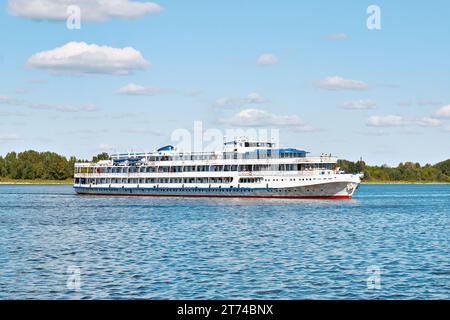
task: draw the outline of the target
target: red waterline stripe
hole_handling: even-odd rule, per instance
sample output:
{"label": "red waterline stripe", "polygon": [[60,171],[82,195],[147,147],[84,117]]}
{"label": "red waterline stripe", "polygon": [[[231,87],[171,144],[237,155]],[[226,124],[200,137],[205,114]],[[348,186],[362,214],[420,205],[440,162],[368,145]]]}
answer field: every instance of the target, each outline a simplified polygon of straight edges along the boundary
{"label": "red waterline stripe", "polygon": [[113,194],[91,193],[77,193],[80,195],[103,196],[121,196],[125,197],[132,196],[160,197],[177,197],[181,198],[186,197],[190,197],[195,198],[193,197],[216,198],[264,198],[268,199],[272,198],[277,199],[350,199],[353,197],[350,195],[345,195],[323,196],[260,196],[230,195],[229,196],[223,195],[183,195],[149,194]]}

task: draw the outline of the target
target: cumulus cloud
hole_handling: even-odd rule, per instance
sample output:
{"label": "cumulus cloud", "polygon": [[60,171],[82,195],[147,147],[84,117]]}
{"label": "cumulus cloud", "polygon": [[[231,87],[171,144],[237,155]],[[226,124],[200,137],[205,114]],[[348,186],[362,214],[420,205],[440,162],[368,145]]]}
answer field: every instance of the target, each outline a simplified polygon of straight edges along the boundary
{"label": "cumulus cloud", "polygon": [[409,100],[402,100],[397,103],[397,104],[402,107],[408,107],[412,105],[412,102]]}
{"label": "cumulus cloud", "polygon": [[366,136],[381,136],[388,135],[389,133],[383,130],[379,129],[375,129],[374,131],[355,131],[355,133]]}
{"label": "cumulus cloud", "polygon": [[442,123],[442,121],[438,119],[430,117],[423,117],[417,121],[418,124],[422,126],[440,126]]}
{"label": "cumulus cloud", "polygon": [[70,42],[60,47],[47,51],[43,51],[32,55],[27,62],[28,67],[51,70],[56,72],[80,74],[106,74],[125,75],[130,74],[137,70],[147,69],[151,63],[144,59],[141,53],[132,47],[118,48],[93,44],[88,44],[84,42]]}
{"label": "cumulus cloud", "polygon": [[18,101],[15,99],[5,96],[0,96],[0,104],[13,105],[17,105]]}
{"label": "cumulus cloud", "polygon": [[29,103],[27,106],[33,109],[48,110],[53,110],[63,112],[87,112],[98,111],[97,107],[93,104],[85,104],[78,106],[58,104],[43,104]]}
{"label": "cumulus cloud", "polygon": [[254,92],[252,92],[248,94],[246,98],[246,102],[252,104],[250,103],[256,104],[265,103],[269,101],[264,97],[259,94],[260,93]]}
{"label": "cumulus cloud", "polygon": [[278,63],[278,59],[274,54],[270,53],[265,53],[261,55],[260,55],[257,60],[257,64],[260,65],[265,66],[270,65],[274,65]]}
{"label": "cumulus cloud", "polygon": [[28,91],[28,89],[24,88],[16,88],[15,91],[15,93],[22,94],[27,93]]}
{"label": "cumulus cloud", "polygon": [[171,92],[172,90],[165,89],[154,87],[148,87],[131,83],[129,84],[124,86],[117,91],[118,94],[127,95],[138,95],[151,96],[163,93]]}
{"label": "cumulus cloud", "polygon": [[306,124],[296,115],[278,115],[270,113],[264,110],[258,109],[244,109],[233,116],[229,118],[225,118],[219,119],[220,123],[238,126],[269,126],[273,125],[286,126],[302,127]]}
{"label": "cumulus cloud", "polygon": [[389,115],[385,116],[370,116],[367,120],[367,125],[372,126],[382,127],[387,126],[400,126],[405,124],[405,120],[401,116],[395,115]]}
{"label": "cumulus cloud", "polygon": [[80,8],[81,14],[81,21],[100,22],[112,19],[132,19],[139,18],[152,13],[158,13],[162,11],[162,7],[156,3],[125,0],[111,0],[107,1],[103,0],[8,0],[8,12],[13,15],[35,20],[65,21],[69,16],[68,7],[72,5],[76,5]]}
{"label": "cumulus cloud", "polygon": [[6,133],[8,134],[0,134],[0,141],[2,142],[15,141],[20,139],[20,137],[18,135],[14,134]]}
{"label": "cumulus cloud", "polygon": [[214,103],[214,106],[220,108],[228,109],[240,107],[243,103],[242,99],[238,98],[224,97],[220,97],[222,98],[218,98]]}
{"label": "cumulus cloud", "polygon": [[99,149],[107,151],[115,149],[115,146],[105,143],[100,143],[99,145]]}
{"label": "cumulus cloud", "polygon": [[190,89],[186,91],[185,90],[184,95],[190,97],[194,97],[198,96],[202,94],[202,91],[197,89]]}
{"label": "cumulus cloud", "polygon": [[445,106],[444,106],[440,108],[435,111],[435,115],[438,117],[446,118],[450,118],[450,104]]}
{"label": "cumulus cloud", "polygon": [[13,112],[7,111],[0,111],[0,117],[28,117],[31,115],[26,113],[14,111]]}
{"label": "cumulus cloud", "polygon": [[32,79],[28,81],[30,82],[28,83],[37,84],[46,84],[48,81],[45,79]]}
{"label": "cumulus cloud", "polygon": [[331,40],[344,40],[348,39],[348,35],[346,33],[340,32],[342,33],[338,33],[330,34],[326,37]]}
{"label": "cumulus cloud", "polygon": [[231,109],[240,107],[247,104],[260,104],[268,102],[269,100],[258,93],[256,92],[251,92],[245,97],[222,97],[218,99],[214,102],[214,106],[220,108],[227,109]]}
{"label": "cumulus cloud", "polygon": [[357,80],[346,79],[342,77],[336,76],[330,76],[316,82],[315,85],[318,88],[330,90],[368,90],[369,86],[365,82]]}
{"label": "cumulus cloud", "polygon": [[375,108],[376,104],[374,101],[370,100],[353,100],[351,101],[344,101],[346,102],[342,103],[341,108],[346,109],[371,109]]}
{"label": "cumulus cloud", "polygon": [[430,99],[421,99],[418,101],[418,105],[421,106],[437,106],[443,104],[439,101],[438,101]]}
{"label": "cumulus cloud", "polygon": [[145,134],[157,136],[161,136],[163,135],[160,131],[148,129],[146,128],[126,128],[128,129],[123,129],[122,128],[121,133],[132,134]]}
{"label": "cumulus cloud", "polygon": [[411,106],[414,104],[420,106],[435,106],[442,105],[442,103],[436,100],[428,99],[420,99],[416,101],[410,100],[402,100],[397,103],[399,106],[406,107]]}
{"label": "cumulus cloud", "polygon": [[12,98],[5,96],[0,96],[0,104],[30,108],[30,109],[47,110],[53,110],[63,112],[87,112],[96,111],[99,109],[93,104],[85,104],[78,106],[59,104],[37,103],[25,100],[21,100]]}

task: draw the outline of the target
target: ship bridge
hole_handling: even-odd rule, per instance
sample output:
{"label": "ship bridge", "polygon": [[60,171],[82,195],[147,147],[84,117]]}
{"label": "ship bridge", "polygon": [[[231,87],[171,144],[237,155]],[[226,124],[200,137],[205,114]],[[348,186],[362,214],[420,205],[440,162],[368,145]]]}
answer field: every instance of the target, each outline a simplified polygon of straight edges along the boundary
{"label": "ship bridge", "polygon": [[277,156],[280,157],[306,157],[307,151],[293,148],[276,148],[276,144],[274,142],[262,141],[253,141],[245,137],[229,141],[224,143],[224,153],[237,153],[244,154],[248,157],[263,158],[269,158]]}

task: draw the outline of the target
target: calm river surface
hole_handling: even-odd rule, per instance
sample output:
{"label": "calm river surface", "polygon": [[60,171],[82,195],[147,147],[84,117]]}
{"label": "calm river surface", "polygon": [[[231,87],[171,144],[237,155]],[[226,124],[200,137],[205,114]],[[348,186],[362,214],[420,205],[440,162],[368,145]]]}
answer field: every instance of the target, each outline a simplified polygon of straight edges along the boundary
{"label": "calm river surface", "polygon": [[357,191],[353,200],[238,200],[76,196],[71,186],[38,186],[0,185],[0,299],[127,299],[132,298],[155,299],[375,299],[450,299],[450,185],[362,185]]}

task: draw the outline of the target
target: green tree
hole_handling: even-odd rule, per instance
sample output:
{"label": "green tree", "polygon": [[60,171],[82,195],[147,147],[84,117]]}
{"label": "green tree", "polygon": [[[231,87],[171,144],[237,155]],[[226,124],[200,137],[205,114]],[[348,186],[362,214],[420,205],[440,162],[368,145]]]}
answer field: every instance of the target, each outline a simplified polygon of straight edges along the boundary
{"label": "green tree", "polygon": [[6,176],[9,178],[17,179],[21,179],[20,178],[18,170],[18,161],[16,152],[9,152],[5,157]]}
{"label": "green tree", "polygon": [[0,156],[0,177],[6,177],[7,174],[6,163],[4,158]]}
{"label": "green tree", "polygon": [[435,168],[439,170],[445,175],[450,176],[450,159],[443,161],[438,163],[434,165]]}
{"label": "green tree", "polygon": [[96,163],[97,162],[103,160],[109,160],[111,159],[108,153],[104,152],[102,153],[101,153],[97,155],[92,158],[92,162]]}

